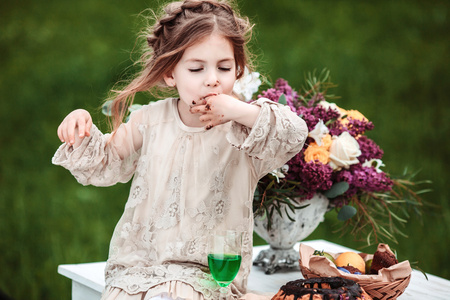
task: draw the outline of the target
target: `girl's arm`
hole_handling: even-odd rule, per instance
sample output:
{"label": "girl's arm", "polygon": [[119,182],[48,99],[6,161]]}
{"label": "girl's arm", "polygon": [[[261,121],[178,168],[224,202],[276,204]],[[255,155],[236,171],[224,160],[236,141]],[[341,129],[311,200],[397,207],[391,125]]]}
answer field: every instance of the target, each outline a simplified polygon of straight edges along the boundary
{"label": "girl's arm", "polygon": [[98,128],[94,125],[88,112],[83,110],[76,110],[69,114],[60,125],[58,129],[58,135],[61,141],[66,142],[59,147],[52,160],[53,164],[60,165],[68,169],[81,184],[85,185],[108,186],[116,184],[118,182],[127,182],[135,172],[136,166],[143,140],[139,127],[142,121],[142,113],[138,111],[132,113],[129,122],[123,124],[112,134],[102,134]]}
{"label": "girl's arm", "polygon": [[[74,150],[79,147],[85,137],[90,137],[91,128],[93,124],[91,115],[85,109],[77,109],[68,114],[64,119],[58,128],[57,132],[59,139],[69,147],[72,146]],[[123,159],[130,155],[130,153],[138,150],[142,145],[142,139],[141,135],[126,129],[126,126],[120,126],[117,131],[112,134],[108,142],[113,145],[117,145],[116,151],[121,159]],[[131,151],[130,152],[130,147],[127,147],[127,135],[133,135]]]}
{"label": "girl's arm", "polygon": [[260,112],[251,129],[233,122],[231,129],[227,136],[228,141],[234,146],[239,149],[246,152],[251,159],[257,178],[260,178],[269,172],[284,165],[290,159],[302,149],[308,135],[308,129],[306,123],[297,115],[291,111],[290,107],[276,103],[264,98],[261,98],[251,104],[260,108]]}
{"label": "girl's arm", "polygon": [[200,120],[205,123],[206,128],[209,129],[220,124],[226,123],[230,121],[234,121],[243,125],[249,128],[252,128],[260,112],[260,107],[255,105],[251,105],[228,95],[220,94],[221,95],[211,96],[203,100],[200,100],[196,105],[191,108],[191,113],[202,113]]}
{"label": "girl's arm", "polygon": [[230,121],[234,121],[230,132],[227,137],[228,141],[237,148],[246,152],[252,159],[255,172],[258,178],[263,176],[272,170],[280,167],[301,150],[308,134],[308,129],[305,122],[288,107],[271,101],[267,99],[261,98],[251,104],[246,103],[226,95],[217,95],[208,97],[191,108],[191,113],[201,113],[200,121],[205,122],[207,129],[217,125]]}

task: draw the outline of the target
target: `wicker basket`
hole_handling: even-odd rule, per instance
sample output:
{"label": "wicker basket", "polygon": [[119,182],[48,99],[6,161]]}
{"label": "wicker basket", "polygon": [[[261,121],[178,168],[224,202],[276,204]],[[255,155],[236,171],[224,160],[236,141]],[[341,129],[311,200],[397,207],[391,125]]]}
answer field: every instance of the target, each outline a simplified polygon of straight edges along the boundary
{"label": "wicker basket", "polygon": [[[300,261],[299,259],[300,268],[304,278],[323,277],[338,276],[356,281],[374,300],[382,300],[395,299],[401,295],[409,284],[412,270],[408,261],[404,261],[388,268],[380,270],[377,275],[361,275],[349,274],[338,270],[334,264],[326,258],[322,256],[317,256],[313,255],[314,249],[301,243],[300,248]],[[361,257],[365,260],[371,259],[374,255],[360,253]],[[341,253],[329,253],[335,258]],[[388,246],[384,244],[379,244],[384,247],[390,250]],[[325,249],[317,249],[321,251]]]}

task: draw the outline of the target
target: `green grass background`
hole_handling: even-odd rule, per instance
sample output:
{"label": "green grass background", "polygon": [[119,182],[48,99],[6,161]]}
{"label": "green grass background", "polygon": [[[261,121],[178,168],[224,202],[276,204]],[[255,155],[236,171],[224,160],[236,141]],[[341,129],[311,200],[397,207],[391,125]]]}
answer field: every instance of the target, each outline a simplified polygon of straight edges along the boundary
{"label": "green grass background", "polygon": [[[70,299],[70,281],[56,273],[59,264],[101,261],[107,258],[109,239],[124,206],[129,187],[126,183],[109,188],[81,187],[64,168],[51,165],[51,158],[59,143],[56,133],[57,126],[67,113],[76,108],[87,108],[101,127],[106,129],[104,118],[98,110],[99,105],[115,82],[120,79],[131,62],[130,57],[140,25],[137,15],[146,8],[158,6],[158,1],[23,0],[19,1],[1,1],[0,6],[0,229],[0,290],[16,299]],[[305,74],[315,69],[328,68],[337,87],[332,91],[341,97],[336,103],[343,108],[359,110],[376,125],[370,135],[385,151],[386,170],[393,174],[400,174],[405,167],[420,171],[417,178],[433,180],[433,192],[425,195],[425,200],[439,207],[426,209],[422,221],[414,215],[405,228],[408,238],[399,238],[399,245],[391,245],[397,250],[400,260],[419,261],[419,266],[427,272],[450,279],[450,267],[448,251],[450,222],[448,194],[450,145],[449,140],[449,34],[449,1],[384,1],[240,0],[239,4],[243,13],[256,23],[252,47],[257,56],[258,70],[273,79],[284,77],[294,88],[300,88]],[[332,213],[308,239],[325,239],[359,249],[366,244],[335,233],[340,225]],[[141,96],[137,101],[144,103],[149,100]]]}

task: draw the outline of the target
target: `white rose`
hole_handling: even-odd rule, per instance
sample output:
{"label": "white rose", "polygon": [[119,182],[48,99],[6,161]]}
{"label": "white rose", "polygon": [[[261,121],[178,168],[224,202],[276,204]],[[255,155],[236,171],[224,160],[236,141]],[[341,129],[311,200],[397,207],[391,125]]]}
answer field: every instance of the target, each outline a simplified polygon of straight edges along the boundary
{"label": "white rose", "polygon": [[327,110],[330,109],[331,109],[339,113],[341,118],[342,117],[343,117],[342,111],[339,108],[335,103],[330,103],[324,100],[323,100],[318,103],[318,106],[320,106]]}
{"label": "white rose", "polygon": [[330,149],[330,166],[335,170],[340,170],[343,168],[347,169],[350,165],[359,163],[358,158],[361,154],[360,148],[358,143],[355,138],[351,136],[348,132],[343,132],[339,137],[333,137],[332,143]]}
{"label": "white rose", "polygon": [[262,83],[260,79],[259,80],[260,74],[256,72],[249,73],[249,69],[245,68],[243,76],[240,79],[236,80],[233,88],[233,92],[242,100],[248,101],[252,99],[253,94],[258,91],[259,87]]}
{"label": "white rose", "polygon": [[328,129],[323,122],[323,120],[319,120],[319,121],[316,125],[313,130],[308,133],[309,137],[313,138],[319,147],[320,146],[322,145],[322,140],[325,135],[329,133],[329,131]]}

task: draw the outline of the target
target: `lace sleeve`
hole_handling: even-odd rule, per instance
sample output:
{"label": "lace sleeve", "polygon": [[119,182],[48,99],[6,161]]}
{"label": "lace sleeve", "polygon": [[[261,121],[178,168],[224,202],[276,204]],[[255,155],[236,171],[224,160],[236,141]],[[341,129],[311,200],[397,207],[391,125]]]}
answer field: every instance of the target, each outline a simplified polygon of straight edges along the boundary
{"label": "lace sleeve", "polygon": [[252,159],[258,179],[276,168],[280,167],[301,150],[308,135],[308,130],[305,121],[291,111],[289,107],[276,103],[264,98],[260,98],[252,104],[261,106],[261,111],[252,129],[233,121],[231,132],[227,136],[229,142],[234,146],[241,150],[245,151]]}
{"label": "lace sleeve", "polygon": [[70,171],[79,183],[84,185],[107,186],[113,185],[119,182],[126,182],[130,180],[134,173],[142,142],[142,137],[138,129],[138,124],[130,118],[129,123],[122,124],[113,136],[110,134],[102,134],[100,130],[93,124],[90,137],[86,137],[77,148],[64,144],[59,147],[52,159],[53,164],[62,166]]}

